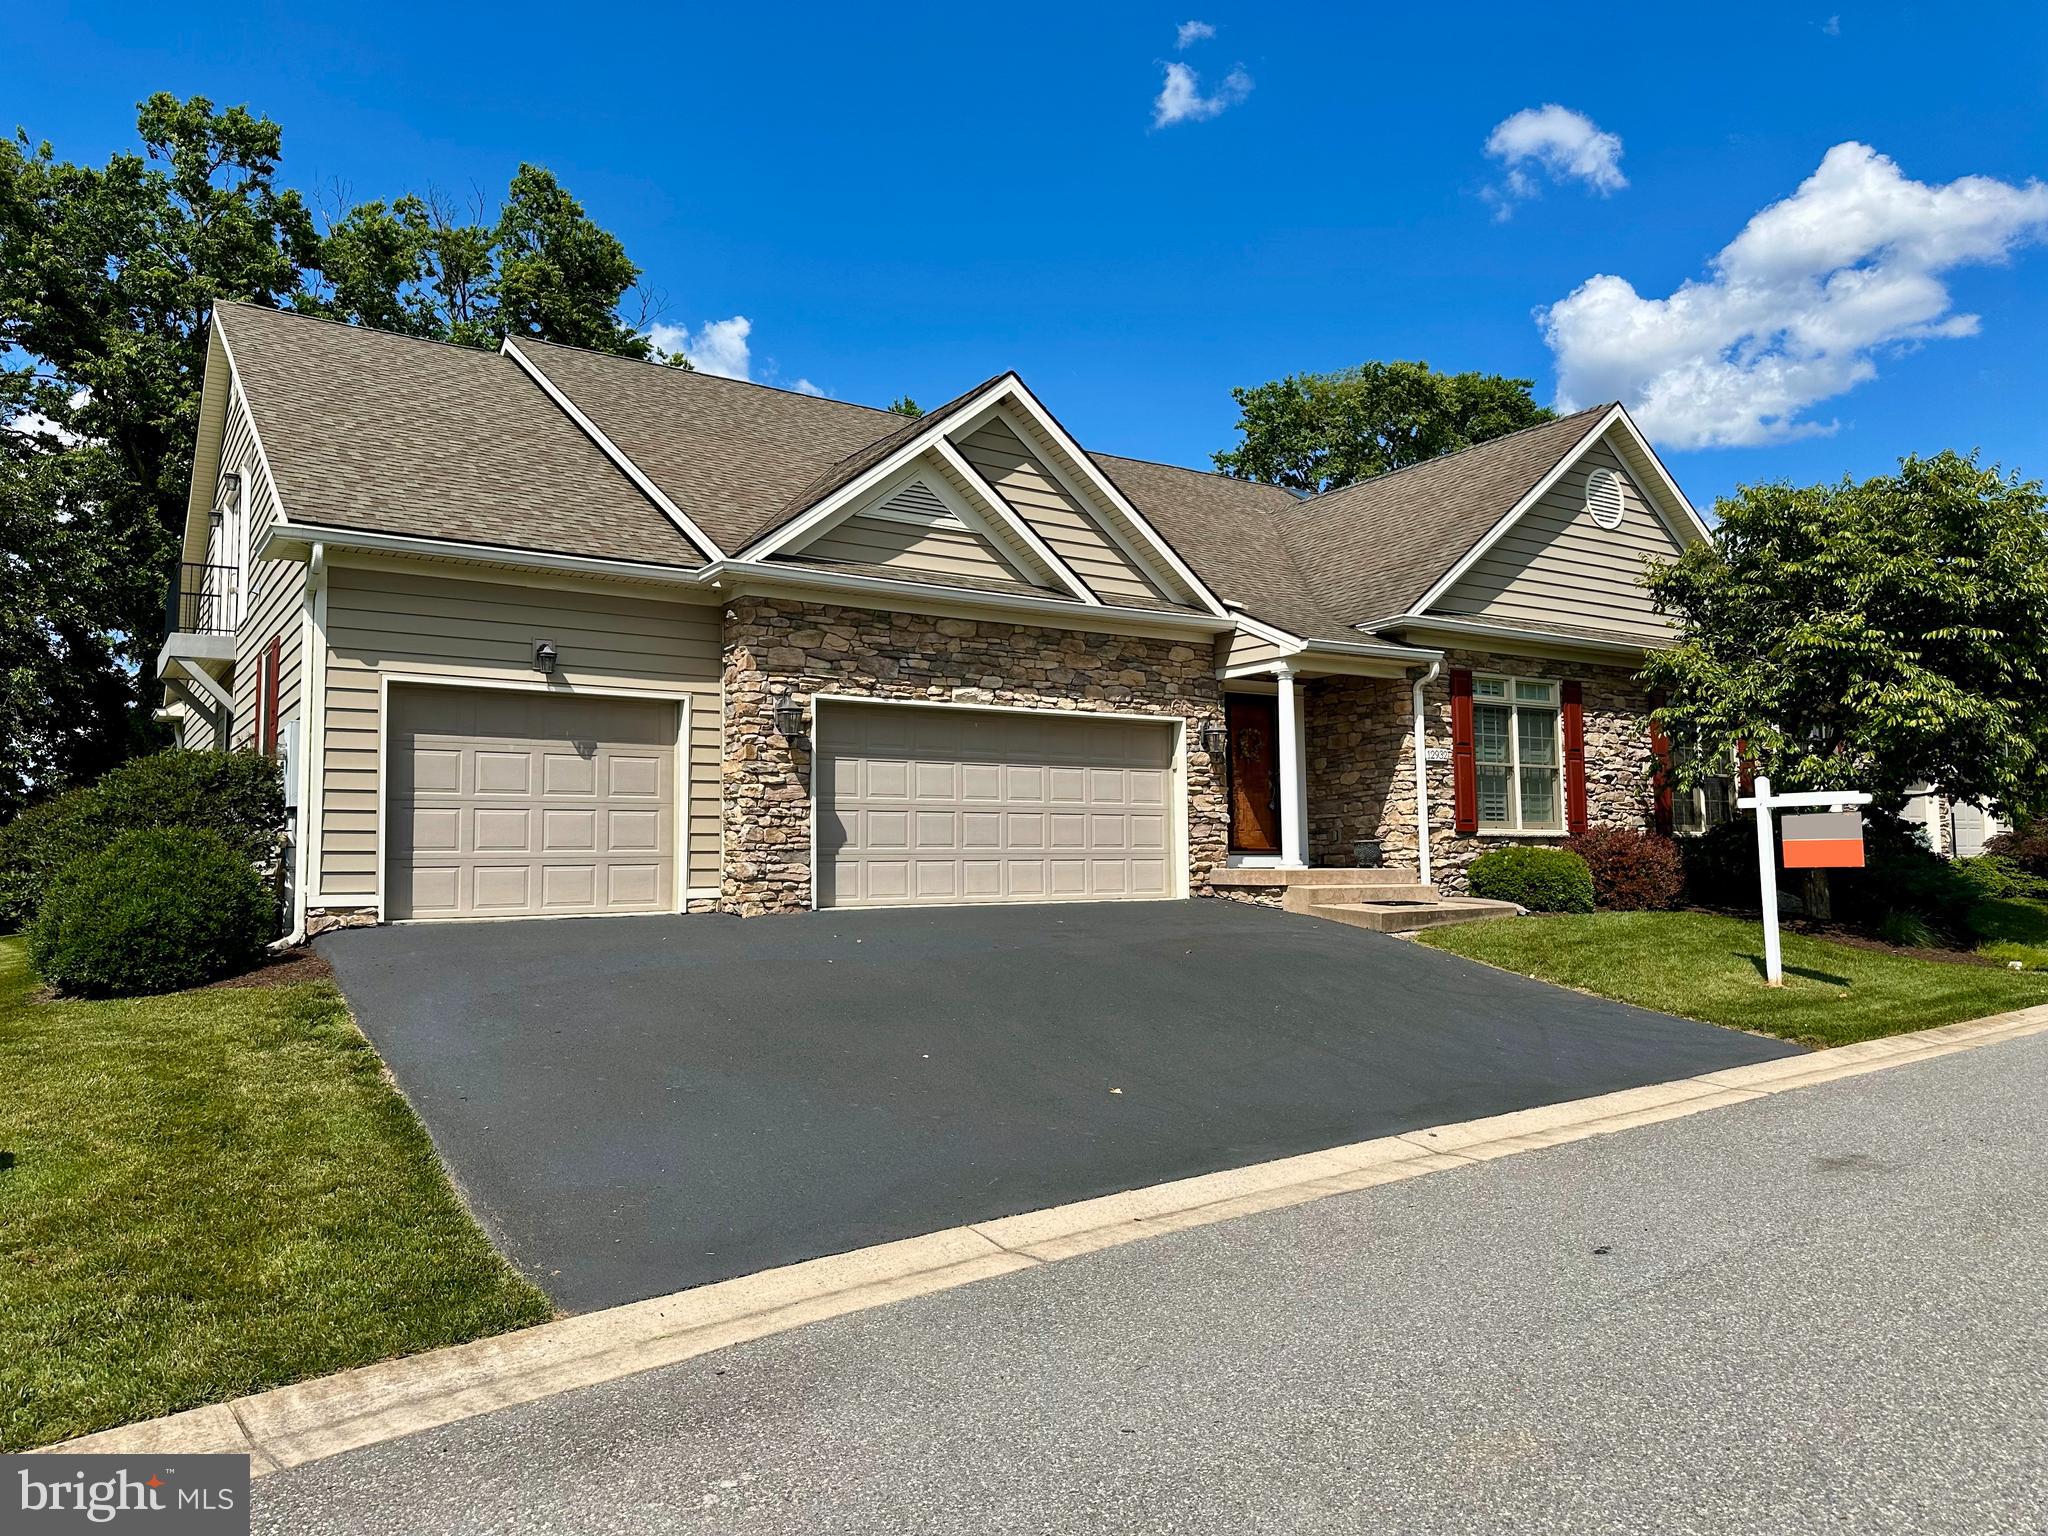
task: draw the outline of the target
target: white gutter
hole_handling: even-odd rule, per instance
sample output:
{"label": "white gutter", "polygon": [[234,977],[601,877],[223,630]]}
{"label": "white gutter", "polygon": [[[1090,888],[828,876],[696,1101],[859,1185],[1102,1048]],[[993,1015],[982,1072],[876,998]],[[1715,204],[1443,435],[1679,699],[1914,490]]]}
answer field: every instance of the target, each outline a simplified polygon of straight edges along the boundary
{"label": "white gutter", "polygon": [[333,550],[354,550],[472,561],[562,573],[681,586],[700,585],[707,569],[541,552],[502,546],[291,522],[271,525],[257,549],[255,559],[280,558],[274,551],[276,545],[310,547],[316,540]]}
{"label": "white gutter", "polygon": [[1431,663],[1427,670],[1416,678],[1412,686],[1413,743],[1418,847],[1418,884],[1431,885],[1430,811],[1426,754],[1426,727],[1424,709],[1424,689],[1441,674],[1442,663],[1440,659]]}
{"label": "white gutter", "polygon": [[1575,635],[1557,631],[1533,630],[1426,614],[1413,613],[1357,626],[1362,631],[1394,629],[1491,639],[1502,639],[1556,649],[1568,649],[1635,656],[1670,648],[1676,641],[1645,638],[1631,641]]}
{"label": "white gutter", "polygon": [[309,881],[317,863],[312,844],[320,822],[314,805],[315,777],[312,764],[324,738],[324,628],[318,612],[324,598],[327,571],[324,544],[316,541],[311,547],[302,606],[297,758],[293,771],[297,780],[297,816],[294,831],[293,928],[277,947],[293,947],[305,941],[310,897]]}
{"label": "white gutter", "polygon": [[894,597],[983,608],[1028,615],[1047,627],[1091,628],[1105,619],[1160,631],[1211,634],[1227,632],[1235,627],[1234,619],[1201,613],[1125,607],[1107,603],[1085,605],[1079,602],[865,576],[844,575],[813,568],[797,568],[775,563],[732,560],[716,562],[697,573],[699,580],[715,588],[767,586],[841,594],[865,594],[872,598]]}

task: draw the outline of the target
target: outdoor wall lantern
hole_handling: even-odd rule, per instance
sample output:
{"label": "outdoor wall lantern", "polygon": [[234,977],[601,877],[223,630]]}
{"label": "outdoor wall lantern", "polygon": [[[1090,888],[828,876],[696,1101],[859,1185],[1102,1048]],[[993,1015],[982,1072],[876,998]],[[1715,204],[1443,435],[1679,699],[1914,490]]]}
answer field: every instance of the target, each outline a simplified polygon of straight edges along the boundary
{"label": "outdoor wall lantern", "polygon": [[1204,726],[1200,732],[1200,743],[1204,752],[1212,757],[1221,757],[1227,752],[1229,743],[1228,732],[1224,727],[1212,724]]}
{"label": "outdoor wall lantern", "polygon": [[210,523],[217,528],[223,524],[226,507],[239,503],[241,492],[241,475],[233,470],[221,474],[217,484],[215,501],[209,513]]}
{"label": "outdoor wall lantern", "polygon": [[802,737],[804,733],[804,716],[801,704],[793,698],[783,697],[775,704],[773,716],[775,731],[784,738],[794,740]]}
{"label": "outdoor wall lantern", "polygon": [[549,640],[539,640],[534,643],[532,666],[535,671],[552,676],[556,669],[558,658],[558,649],[555,643]]}

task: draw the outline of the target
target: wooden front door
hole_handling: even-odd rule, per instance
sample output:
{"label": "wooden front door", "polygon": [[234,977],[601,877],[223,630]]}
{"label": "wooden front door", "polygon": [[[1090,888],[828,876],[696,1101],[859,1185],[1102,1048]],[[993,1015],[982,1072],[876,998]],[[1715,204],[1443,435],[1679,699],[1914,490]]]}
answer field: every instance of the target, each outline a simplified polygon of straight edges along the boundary
{"label": "wooden front door", "polygon": [[1259,695],[1232,694],[1226,697],[1226,716],[1230,739],[1231,803],[1230,843],[1233,850],[1260,853],[1279,852],[1281,847],[1278,784],[1278,718],[1276,698]]}

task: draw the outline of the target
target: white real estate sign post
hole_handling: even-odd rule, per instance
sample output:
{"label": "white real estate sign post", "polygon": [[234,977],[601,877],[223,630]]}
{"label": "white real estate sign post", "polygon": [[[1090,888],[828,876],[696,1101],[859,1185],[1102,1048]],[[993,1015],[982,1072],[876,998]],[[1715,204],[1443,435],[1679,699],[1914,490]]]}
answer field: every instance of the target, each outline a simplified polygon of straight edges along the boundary
{"label": "white real estate sign post", "polygon": [[1738,807],[1755,809],[1760,877],[1760,895],[1764,933],[1767,984],[1775,988],[1784,984],[1779,926],[1772,811],[1783,809],[1828,807],[1840,810],[1869,804],[1873,798],[1869,793],[1848,791],[1815,791],[1773,796],[1768,776],[1756,776],[1753,795],[1737,799]]}

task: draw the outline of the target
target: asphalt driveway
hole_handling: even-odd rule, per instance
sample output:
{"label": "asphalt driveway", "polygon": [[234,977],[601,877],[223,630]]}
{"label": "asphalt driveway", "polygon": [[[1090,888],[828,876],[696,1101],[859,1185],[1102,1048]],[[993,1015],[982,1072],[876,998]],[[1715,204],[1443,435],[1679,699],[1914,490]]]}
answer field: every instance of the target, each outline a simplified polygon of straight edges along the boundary
{"label": "asphalt driveway", "polygon": [[1783,1043],[1587,998],[1404,942],[1316,919],[1208,899],[1174,903],[823,913],[746,921],[710,916],[423,925],[335,933],[320,941],[358,1018],[426,1123],[463,1192],[503,1250],[569,1311],[611,1305],[886,1240],[1328,1146],[1797,1053]]}

